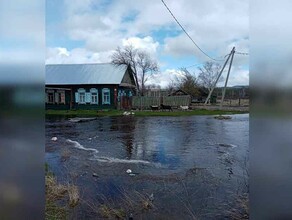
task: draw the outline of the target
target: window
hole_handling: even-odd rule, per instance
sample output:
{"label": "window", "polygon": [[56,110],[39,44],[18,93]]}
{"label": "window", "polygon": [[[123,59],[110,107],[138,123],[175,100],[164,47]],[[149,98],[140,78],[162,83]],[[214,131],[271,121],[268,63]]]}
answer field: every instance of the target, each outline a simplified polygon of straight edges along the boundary
{"label": "window", "polygon": [[48,92],[47,95],[47,99],[48,97],[47,102],[50,103],[54,103],[54,93],[52,92]]}
{"label": "window", "polygon": [[85,97],[85,93],[86,95],[85,89],[80,88],[76,94],[75,92],[75,99],[76,103],[83,104],[87,103],[86,102]]}
{"label": "window", "polygon": [[79,95],[79,103],[85,103],[85,93],[84,92],[80,92]]}
{"label": "window", "polygon": [[91,103],[97,103],[98,102],[97,99],[97,93],[91,93]]}
{"label": "window", "polygon": [[110,90],[108,88],[104,88],[103,90],[102,88],[102,104],[110,104]]}
{"label": "window", "polygon": [[98,104],[98,93],[97,89],[93,88],[91,89],[90,90],[91,98],[90,103],[93,104]]}

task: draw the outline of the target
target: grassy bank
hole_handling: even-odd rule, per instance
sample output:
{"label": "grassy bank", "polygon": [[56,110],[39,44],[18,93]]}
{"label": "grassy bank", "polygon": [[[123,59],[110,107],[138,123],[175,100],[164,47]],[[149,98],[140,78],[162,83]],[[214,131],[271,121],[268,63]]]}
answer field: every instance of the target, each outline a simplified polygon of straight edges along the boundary
{"label": "grassy bank", "polygon": [[[234,114],[238,114],[247,113],[247,112],[240,111],[214,110],[196,109],[198,110],[180,111],[134,111],[136,117],[137,116],[183,116],[202,115],[219,115]],[[51,116],[75,116],[92,117],[113,116],[122,116],[125,111],[119,110],[106,110],[102,111],[90,110],[46,110],[46,115]]]}
{"label": "grassy bank", "polygon": [[45,165],[45,190],[46,194],[45,215],[45,219],[48,220],[64,219],[68,219],[68,215],[71,208],[75,207],[79,202],[79,190],[77,186],[69,183],[62,184],[57,181],[57,179],[52,172],[49,171],[49,167],[47,163]]}

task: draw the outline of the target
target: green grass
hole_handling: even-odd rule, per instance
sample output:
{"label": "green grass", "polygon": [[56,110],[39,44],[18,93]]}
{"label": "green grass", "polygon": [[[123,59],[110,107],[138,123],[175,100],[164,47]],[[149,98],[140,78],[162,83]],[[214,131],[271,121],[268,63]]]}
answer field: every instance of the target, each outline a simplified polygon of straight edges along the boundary
{"label": "green grass", "polygon": [[[248,112],[239,111],[235,111],[215,110],[211,110],[197,109],[199,110],[182,111],[176,110],[178,111],[133,111],[135,112],[135,116],[183,116],[202,115],[218,115],[235,114],[239,114],[246,113]],[[105,110],[101,111],[93,110],[46,110],[46,115],[49,116],[75,116],[92,117],[113,116],[122,116],[124,112],[123,110]]]}

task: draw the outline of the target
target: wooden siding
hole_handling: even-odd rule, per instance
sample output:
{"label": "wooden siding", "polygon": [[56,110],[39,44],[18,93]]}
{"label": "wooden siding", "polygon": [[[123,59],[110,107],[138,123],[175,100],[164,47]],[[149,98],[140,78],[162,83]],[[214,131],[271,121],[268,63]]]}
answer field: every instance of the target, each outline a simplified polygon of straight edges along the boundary
{"label": "wooden siding", "polygon": [[188,96],[177,96],[157,97],[149,97],[143,96],[141,97],[137,96],[133,96],[132,99],[132,108],[143,109],[150,109],[150,106],[156,105],[159,106],[162,104],[166,105],[170,105],[173,107],[185,106],[189,106],[191,102],[191,96],[187,95]]}
{"label": "wooden siding", "polygon": [[[118,90],[118,86],[116,85],[71,85],[73,86],[58,85],[58,88],[68,88],[72,90],[73,95],[72,100],[71,99],[71,93],[66,91],[65,96],[66,103],[65,105],[57,104],[52,104],[46,103],[46,109],[70,109],[70,102],[71,100],[72,109],[97,109],[95,110],[104,109],[111,109],[116,108],[117,103],[116,102],[114,93],[114,89]],[[85,103],[85,104],[76,103],[75,97],[75,93],[81,88],[85,90],[85,92],[89,93],[91,88],[97,89],[98,93],[98,104]],[[110,104],[102,104],[102,89],[103,89],[107,87],[110,91]],[[54,86],[53,86],[49,86],[47,87],[54,88]]]}

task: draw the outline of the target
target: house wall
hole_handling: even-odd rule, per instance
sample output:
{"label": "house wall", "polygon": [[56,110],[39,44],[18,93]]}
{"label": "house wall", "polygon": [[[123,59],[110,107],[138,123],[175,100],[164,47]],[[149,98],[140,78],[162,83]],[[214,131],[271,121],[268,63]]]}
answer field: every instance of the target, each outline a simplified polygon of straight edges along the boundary
{"label": "house wall", "polygon": [[[98,110],[101,109],[113,109],[117,107],[117,101],[118,85],[73,85],[69,86],[67,85],[63,85],[53,86],[47,85],[47,87],[54,88],[64,88],[71,89],[71,91],[66,90],[65,95],[65,104],[49,103],[48,103],[46,99],[46,109],[54,109],[58,110],[65,109],[70,109],[70,105],[71,99],[72,97],[72,104],[71,102],[72,109],[85,109],[89,110],[94,109]],[[86,93],[90,94],[90,89],[96,89],[98,92],[98,102],[97,104],[89,103],[87,102],[83,104],[79,103],[76,102],[76,93],[78,93],[78,89],[84,89]],[[103,95],[102,90],[106,88],[109,89],[110,93],[110,104],[103,104]],[[46,89],[46,95],[47,97],[47,93],[49,89]],[[57,89],[55,90],[53,91],[57,91]]]}
{"label": "house wall", "polygon": [[122,80],[122,83],[126,83],[131,85],[135,85],[135,81],[133,75],[131,74],[129,69],[128,68]]}

